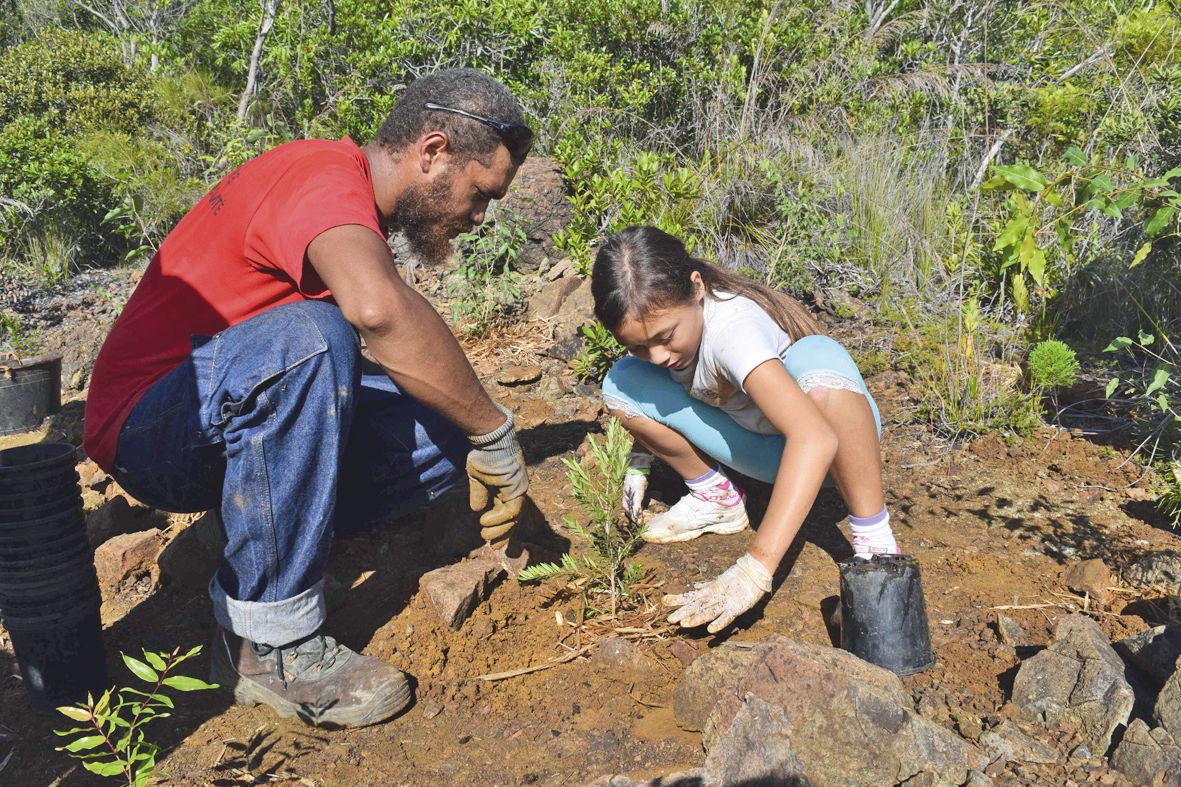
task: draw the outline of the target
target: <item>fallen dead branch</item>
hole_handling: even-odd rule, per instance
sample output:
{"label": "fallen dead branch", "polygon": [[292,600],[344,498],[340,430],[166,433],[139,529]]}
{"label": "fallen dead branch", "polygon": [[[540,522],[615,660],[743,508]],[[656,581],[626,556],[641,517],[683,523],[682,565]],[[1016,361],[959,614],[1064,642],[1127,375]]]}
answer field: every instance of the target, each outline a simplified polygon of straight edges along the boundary
{"label": "fallen dead branch", "polygon": [[502,680],[520,676],[540,671],[569,662],[587,653],[592,649],[592,645],[585,645],[561,657],[542,664],[504,672],[487,674],[478,676],[477,679],[489,682]]}

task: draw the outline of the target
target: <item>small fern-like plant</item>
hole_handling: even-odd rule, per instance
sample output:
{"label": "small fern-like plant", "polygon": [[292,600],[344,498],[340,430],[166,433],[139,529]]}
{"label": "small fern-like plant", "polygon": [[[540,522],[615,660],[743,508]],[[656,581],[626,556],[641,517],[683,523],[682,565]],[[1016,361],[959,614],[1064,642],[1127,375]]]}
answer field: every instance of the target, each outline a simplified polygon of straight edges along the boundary
{"label": "small fern-like plant", "polygon": [[[622,514],[619,502],[632,439],[623,425],[613,418],[608,421],[603,440],[592,435],[588,440],[588,451],[582,460],[570,457],[563,458],[574,497],[587,516],[586,523],[567,517],[567,527],[590,547],[589,553],[582,555],[564,554],[558,563],[540,563],[522,570],[517,577],[522,583],[561,577],[579,583],[587,597],[589,611],[614,613],[631,598],[630,587],[644,574],[639,563],[628,561],[640,542],[643,526],[630,523]],[[601,605],[604,595],[609,603]]]}
{"label": "small fern-like plant", "polygon": [[1038,343],[1030,354],[1027,363],[1031,380],[1036,387],[1046,390],[1073,385],[1080,368],[1075,352],[1067,345],[1059,340],[1049,339]]}
{"label": "small fern-like plant", "polygon": [[165,687],[186,692],[218,688],[197,678],[171,674],[177,665],[199,654],[202,646],[196,646],[183,654],[178,647],[167,653],[143,651],[143,661],[122,653],[123,662],[135,676],[151,686],[148,692],[128,687],[107,689],[97,700],[90,694],[83,705],[58,707],[58,712],[86,726],[54,731],[59,737],[79,736],[57,749],[81,760],[85,769],[98,775],[114,777],[131,787],[142,787],[155,775],[158,746],[145,740],[144,726],[151,720],[170,717],[174,701],[162,691]]}

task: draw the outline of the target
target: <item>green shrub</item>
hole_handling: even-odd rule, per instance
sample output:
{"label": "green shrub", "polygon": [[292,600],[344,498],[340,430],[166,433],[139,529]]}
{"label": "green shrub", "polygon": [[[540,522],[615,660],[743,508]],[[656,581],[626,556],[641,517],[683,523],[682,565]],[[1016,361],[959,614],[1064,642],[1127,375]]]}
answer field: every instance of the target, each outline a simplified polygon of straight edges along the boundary
{"label": "green shrub", "polygon": [[1049,390],[1073,385],[1080,366],[1075,353],[1069,346],[1059,340],[1049,339],[1038,343],[1031,352],[1027,361],[1027,367],[1032,384],[1038,389]]}
{"label": "green shrub", "polygon": [[140,133],[152,119],[151,88],[143,76],[123,63],[112,39],[104,35],[48,28],[37,39],[12,47],[0,54],[0,84],[5,85],[0,95],[0,126],[24,116],[35,116],[63,135],[72,136],[100,130]]}
{"label": "green shrub", "polygon": [[601,383],[614,364],[626,354],[626,350],[603,324],[597,321],[582,328],[581,332],[585,340],[583,348],[572,362],[572,367],[576,375],[585,382]]}

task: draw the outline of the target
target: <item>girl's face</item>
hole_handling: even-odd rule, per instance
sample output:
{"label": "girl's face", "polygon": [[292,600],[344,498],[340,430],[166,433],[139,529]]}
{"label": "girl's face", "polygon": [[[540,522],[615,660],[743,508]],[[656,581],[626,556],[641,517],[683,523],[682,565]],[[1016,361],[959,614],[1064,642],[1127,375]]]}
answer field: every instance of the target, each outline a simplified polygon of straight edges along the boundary
{"label": "girl's face", "polygon": [[688,367],[695,359],[700,346],[703,328],[704,287],[699,273],[694,272],[690,275],[694,285],[695,295],[689,302],[659,309],[639,317],[627,317],[614,333],[615,337],[632,355],[654,364],[675,370],[682,370]]}

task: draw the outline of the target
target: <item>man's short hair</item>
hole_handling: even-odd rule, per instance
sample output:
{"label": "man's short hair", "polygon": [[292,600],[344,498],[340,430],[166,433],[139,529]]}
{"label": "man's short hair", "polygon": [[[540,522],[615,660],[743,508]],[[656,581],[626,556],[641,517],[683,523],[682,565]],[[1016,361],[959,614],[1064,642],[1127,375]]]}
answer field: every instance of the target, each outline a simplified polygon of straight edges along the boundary
{"label": "man's short hair", "polygon": [[415,80],[406,87],[397,98],[395,105],[377,133],[375,141],[392,152],[402,151],[428,131],[442,131],[448,136],[451,153],[461,160],[476,159],[486,165],[501,142],[497,133],[482,123],[448,112],[427,109],[424,105],[429,102],[511,123],[524,123],[524,115],[520,104],[504,85],[486,74],[472,68],[457,68],[439,71]]}

